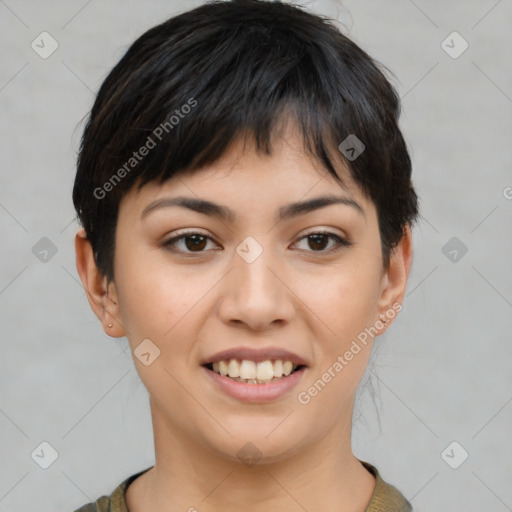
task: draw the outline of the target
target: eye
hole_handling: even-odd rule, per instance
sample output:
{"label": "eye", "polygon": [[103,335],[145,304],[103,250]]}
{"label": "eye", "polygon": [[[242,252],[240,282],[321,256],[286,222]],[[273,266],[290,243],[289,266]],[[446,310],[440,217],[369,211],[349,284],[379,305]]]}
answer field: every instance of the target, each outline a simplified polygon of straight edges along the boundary
{"label": "eye", "polygon": [[[318,252],[329,253],[336,252],[348,246],[352,245],[352,243],[336,234],[325,231],[317,232],[311,233],[301,238],[299,241],[306,240],[308,245],[315,249],[308,252]],[[336,241],[328,250],[324,250],[327,244],[329,239]]]}
{"label": "eye", "polygon": [[[207,245],[208,241],[214,241],[208,236],[199,232],[184,232],[163,243],[163,246],[174,252],[197,253],[205,252],[204,250]],[[176,249],[177,245],[181,243],[181,248]]]}
{"label": "eye", "polygon": [[[213,242],[212,238],[200,232],[183,232],[167,241],[163,243],[163,246],[174,252],[179,252],[187,254],[205,252],[209,241]],[[332,253],[340,250],[353,244],[352,243],[336,234],[325,231],[311,233],[301,238],[299,242],[305,240],[309,246],[314,250],[305,249],[309,252]],[[329,239],[334,240],[334,243],[326,250]]]}

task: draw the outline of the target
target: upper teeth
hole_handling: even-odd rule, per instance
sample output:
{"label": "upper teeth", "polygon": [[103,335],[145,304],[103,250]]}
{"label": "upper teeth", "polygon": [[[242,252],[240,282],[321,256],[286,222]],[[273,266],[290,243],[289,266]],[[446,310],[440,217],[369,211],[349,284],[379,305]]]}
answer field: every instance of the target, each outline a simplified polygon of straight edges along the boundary
{"label": "upper teeth", "polygon": [[231,359],[213,363],[213,370],[217,373],[234,378],[247,379],[270,380],[275,377],[278,378],[282,377],[283,375],[288,376],[297,366],[290,361],[276,360],[275,361],[267,360],[259,362],[255,362],[250,360],[243,360]]}

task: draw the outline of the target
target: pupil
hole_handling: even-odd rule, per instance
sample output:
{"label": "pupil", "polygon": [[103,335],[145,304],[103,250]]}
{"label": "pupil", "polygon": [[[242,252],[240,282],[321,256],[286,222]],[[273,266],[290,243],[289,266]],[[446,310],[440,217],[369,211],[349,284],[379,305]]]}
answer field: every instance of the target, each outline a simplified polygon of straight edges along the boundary
{"label": "pupil", "polygon": [[[319,243],[318,241],[319,237],[321,240],[323,237],[324,242],[327,239],[326,235],[322,234],[313,234],[315,235],[310,235],[309,238],[310,242],[313,240],[313,245]],[[320,243],[320,249],[321,249],[325,248],[326,244],[325,244]],[[310,247],[314,248],[316,248],[312,246],[311,243],[310,243]]]}
{"label": "pupil", "polygon": [[[192,250],[195,248],[198,249],[203,249],[206,237],[205,237],[201,235],[192,235],[185,238],[186,243],[187,249]],[[187,243],[191,240],[193,239],[195,241],[191,244]]]}

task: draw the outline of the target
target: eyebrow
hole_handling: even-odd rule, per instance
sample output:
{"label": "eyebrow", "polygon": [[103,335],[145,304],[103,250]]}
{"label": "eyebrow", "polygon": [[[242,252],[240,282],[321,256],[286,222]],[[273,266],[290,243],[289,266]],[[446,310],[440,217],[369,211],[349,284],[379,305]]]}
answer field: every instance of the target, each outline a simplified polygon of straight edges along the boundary
{"label": "eyebrow", "polygon": [[[196,212],[220,218],[224,220],[233,222],[236,218],[235,213],[227,207],[207,200],[188,197],[181,196],[171,198],[167,197],[156,200],[147,205],[140,216],[142,220],[152,211],[157,209],[178,206],[186,208]],[[314,198],[309,200],[292,203],[278,209],[276,217],[276,221],[280,221],[288,219],[334,204],[340,204],[350,206],[354,208],[366,218],[365,212],[361,205],[352,198],[340,196],[329,195]]]}

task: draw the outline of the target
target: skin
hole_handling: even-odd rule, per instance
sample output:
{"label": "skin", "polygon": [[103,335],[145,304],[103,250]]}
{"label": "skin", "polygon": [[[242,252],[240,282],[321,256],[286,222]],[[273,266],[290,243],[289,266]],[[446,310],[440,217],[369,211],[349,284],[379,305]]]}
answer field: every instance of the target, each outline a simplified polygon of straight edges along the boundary
{"label": "skin", "polygon": [[[345,189],[303,151],[301,138],[291,129],[275,142],[272,156],[257,155],[251,144],[244,148],[238,140],[215,165],[174,177],[163,185],[150,183],[137,193],[133,188],[121,201],[116,236],[115,281],[108,283],[98,270],[83,229],[75,237],[77,268],[92,308],[110,337],[127,336],[132,352],[147,337],[160,349],[160,355],[148,367],[133,355],[135,367],[149,394],[155,442],[155,467],[135,480],[125,493],[130,512],[239,510],[262,511],[364,511],[373,493],[375,480],[352,453],[350,438],[355,393],[368,362],[373,339],[305,406],[297,401],[297,394],[308,389],[350,346],[355,338],[403,300],[412,257],[412,245],[410,228],[392,254],[389,268],[383,268],[377,215],[374,204],[364,197],[340,161],[339,170],[347,185]],[[280,346],[303,357],[309,365],[299,384],[290,393],[268,404],[248,404],[221,393],[205,376],[200,363],[218,351],[242,345],[252,347]],[[204,198],[231,208],[237,219],[231,222],[176,206],[154,210],[141,220],[143,208],[156,199],[179,195]],[[353,198],[363,207],[364,215],[350,205],[334,204],[275,224],[275,211],[286,204],[332,193]],[[264,252],[249,264],[235,250],[248,235],[257,240]],[[175,242],[176,253],[163,246],[183,228],[211,237],[197,248],[191,239]],[[262,453],[257,465],[245,465],[236,454],[249,441]],[[305,236],[324,229],[353,243],[333,253],[337,240],[328,237],[310,242]],[[378,336],[394,321],[391,317]]]}

